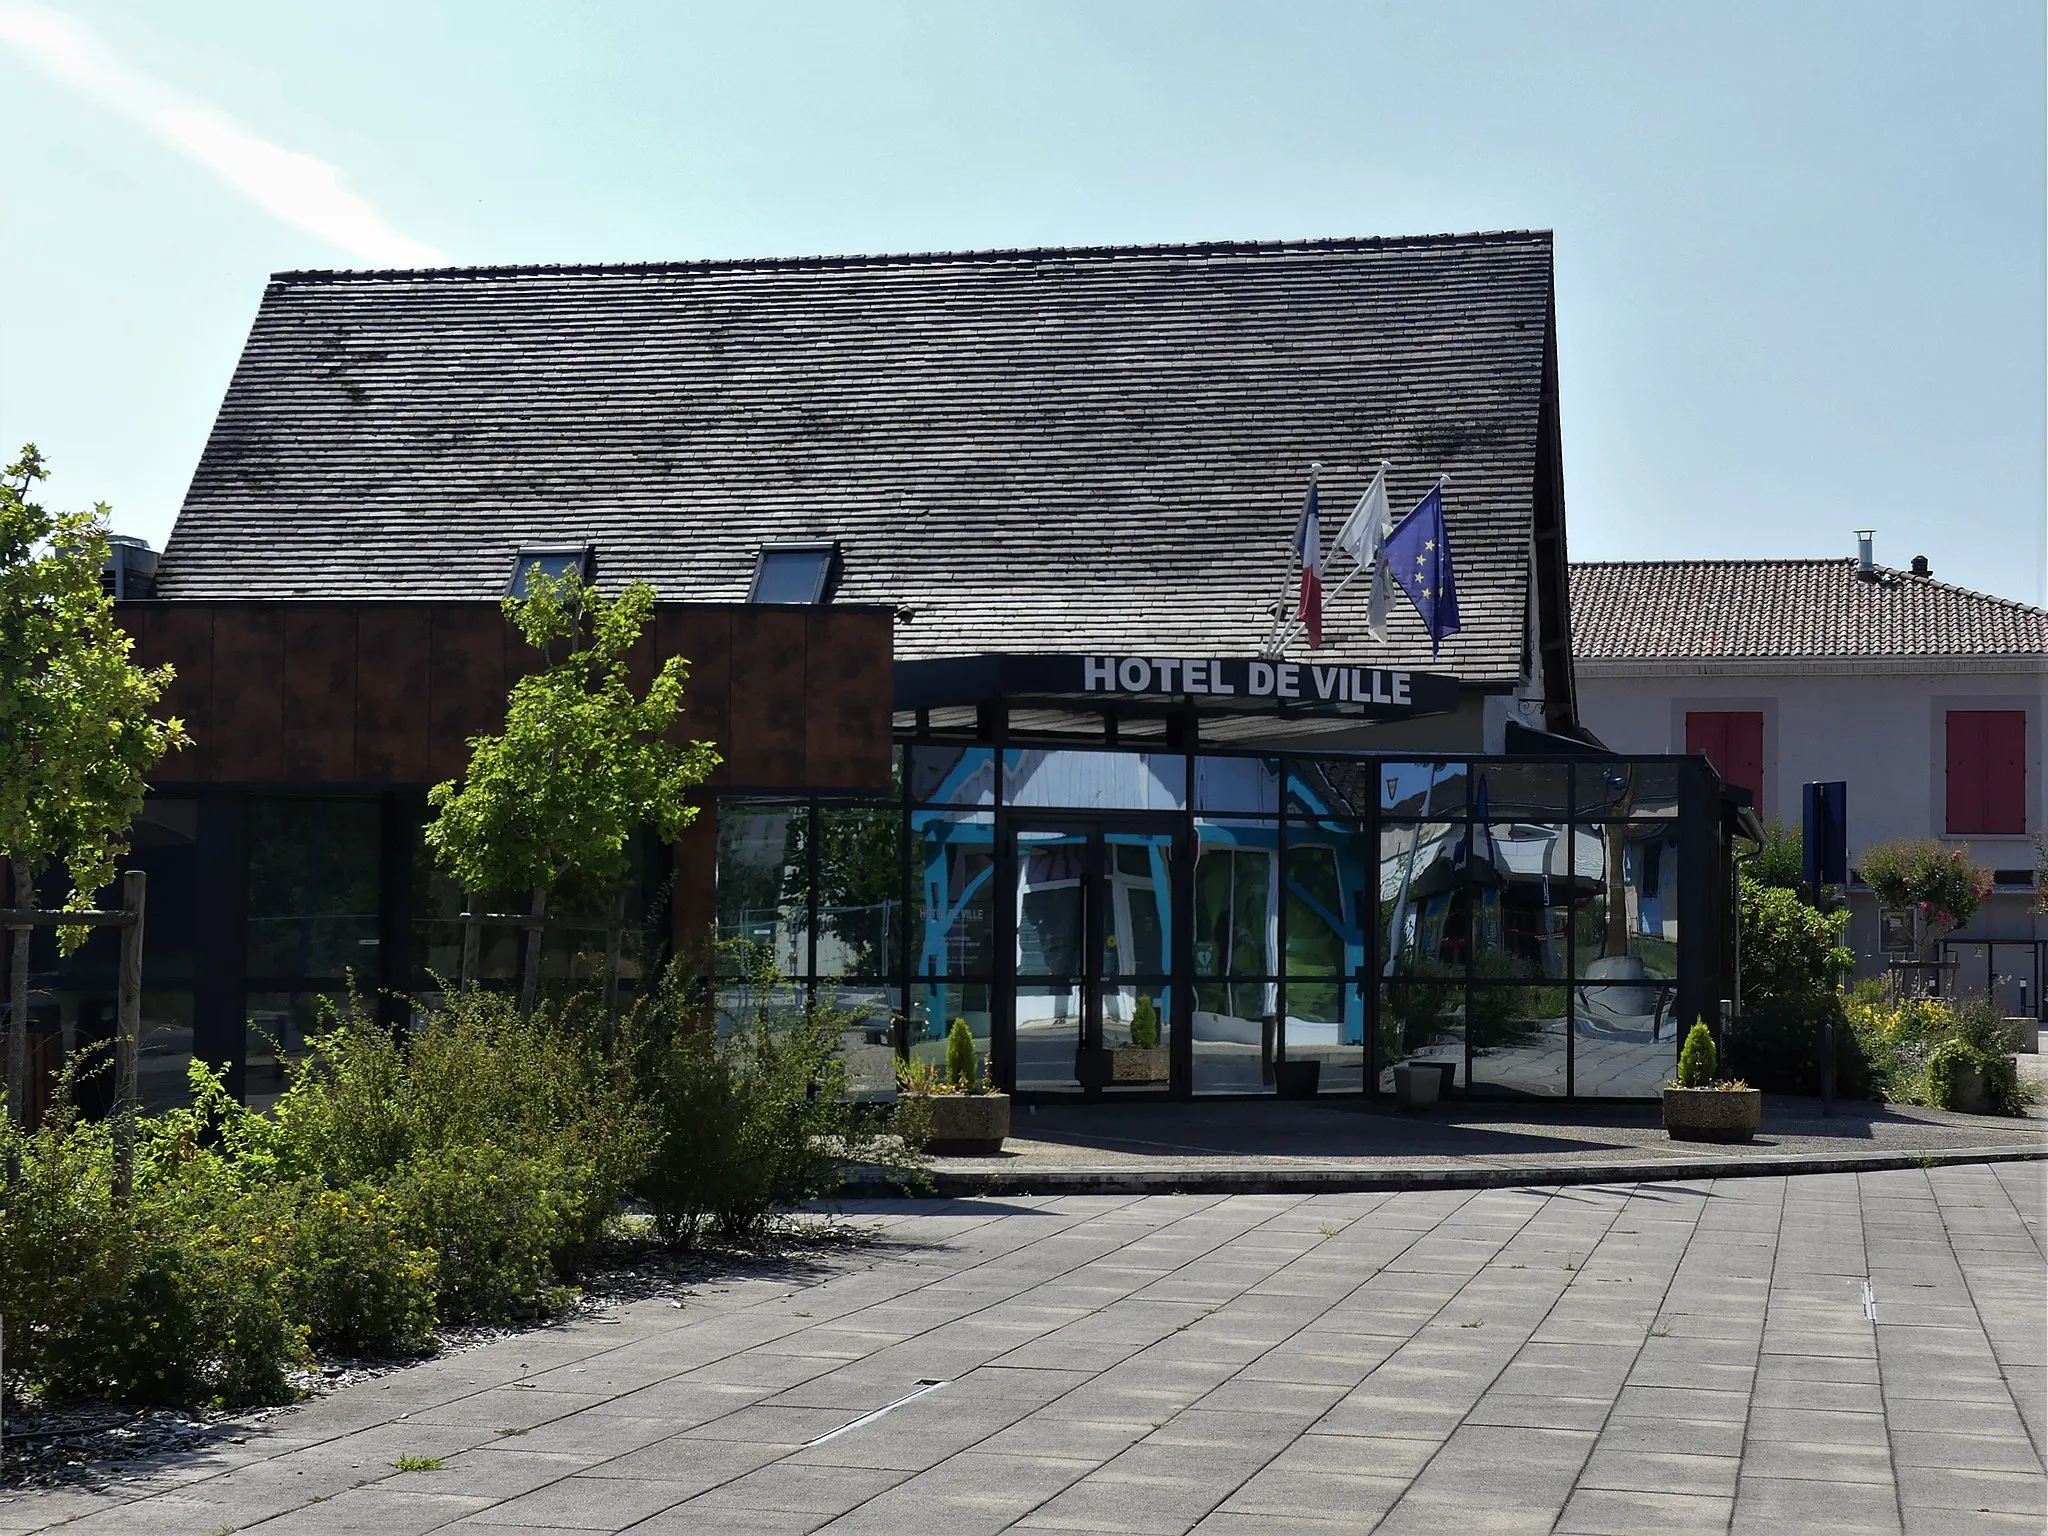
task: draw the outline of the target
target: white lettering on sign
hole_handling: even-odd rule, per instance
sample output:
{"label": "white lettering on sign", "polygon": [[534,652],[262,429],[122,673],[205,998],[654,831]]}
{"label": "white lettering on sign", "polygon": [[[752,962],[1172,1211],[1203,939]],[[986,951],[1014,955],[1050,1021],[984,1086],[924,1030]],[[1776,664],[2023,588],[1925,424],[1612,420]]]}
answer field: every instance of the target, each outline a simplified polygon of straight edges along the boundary
{"label": "white lettering on sign", "polygon": [[1208,686],[1211,693],[1221,695],[1234,695],[1236,691],[1223,677],[1223,664],[1219,661],[1211,661],[1206,664]]}
{"label": "white lettering on sign", "polygon": [[1089,655],[1079,657],[1083,691],[1199,695],[1236,695],[1241,691],[1251,697],[1297,700],[1307,697],[1323,703],[1412,707],[1412,678],[1410,672],[1258,659],[1117,657]]}
{"label": "white lettering on sign", "polygon": [[1118,665],[1118,680],[1122,688],[1128,691],[1143,692],[1149,687],[1151,676],[1151,668],[1145,660],[1138,658],[1125,658]]}
{"label": "white lettering on sign", "polygon": [[1272,696],[1275,688],[1275,667],[1270,663],[1263,661],[1251,661],[1248,666],[1248,692],[1253,696]]}
{"label": "white lettering on sign", "polygon": [[[1179,661],[1172,659],[1154,659],[1151,664],[1155,670],[1158,678],[1158,691],[1170,693],[1175,691],[1175,672],[1184,665]],[[1188,668],[1192,669],[1195,663],[1187,663]],[[1192,691],[1192,684],[1183,684]]]}
{"label": "white lettering on sign", "polygon": [[1313,682],[1318,698],[1326,701],[1338,696],[1338,690],[1342,677],[1342,669],[1333,667],[1312,666],[1311,671]]}
{"label": "white lettering on sign", "polygon": [[1207,663],[1197,660],[1188,660],[1184,667],[1184,690],[1189,693],[1206,693],[1210,691],[1206,679]]}
{"label": "white lettering on sign", "polygon": [[1115,658],[1090,656],[1084,658],[1084,691],[1111,690],[1115,688]]}
{"label": "white lettering on sign", "polygon": [[1278,697],[1296,699],[1301,698],[1300,685],[1300,664],[1290,663],[1280,663],[1277,669],[1276,690]]}
{"label": "white lettering on sign", "polygon": [[1392,692],[1391,703],[1404,706],[1410,704],[1410,674],[1403,671],[1392,673]]}

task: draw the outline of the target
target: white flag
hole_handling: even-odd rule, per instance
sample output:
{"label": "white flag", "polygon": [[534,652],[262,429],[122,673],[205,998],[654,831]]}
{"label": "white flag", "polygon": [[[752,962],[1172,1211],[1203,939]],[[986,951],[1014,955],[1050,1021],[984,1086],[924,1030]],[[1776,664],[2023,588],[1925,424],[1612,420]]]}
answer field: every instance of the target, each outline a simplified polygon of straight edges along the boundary
{"label": "white flag", "polygon": [[1392,520],[1386,485],[1385,465],[1381,465],[1358,504],[1339,529],[1333,546],[1348,553],[1360,567],[1369,564],[1376,556]]}

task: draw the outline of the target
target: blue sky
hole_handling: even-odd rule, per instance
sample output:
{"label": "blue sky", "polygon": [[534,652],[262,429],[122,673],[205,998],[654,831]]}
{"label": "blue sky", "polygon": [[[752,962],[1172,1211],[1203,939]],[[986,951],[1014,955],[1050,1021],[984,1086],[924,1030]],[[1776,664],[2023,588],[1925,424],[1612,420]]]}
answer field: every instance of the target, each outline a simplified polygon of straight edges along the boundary
{"label": "blue sky", "polygon": [[49,501],[114,503],[117,528],[163,540],[271,270],[405,262],[600,261],[1548,227],[1555,230],[1570,544],[1575,558],[1848,555],[1854,527],[1874,526],[1887,564],[1925,552],[1942,578],[2037,603],[2048,593],[2048,511],[2044,511],[2044,226],[2048,226],[2043,8],[2034,0],[1950,4],[1402,3],[763,4],[151,1],[0,0],[11,230],[0,244],[0,439],[37,441],[56,466]]}

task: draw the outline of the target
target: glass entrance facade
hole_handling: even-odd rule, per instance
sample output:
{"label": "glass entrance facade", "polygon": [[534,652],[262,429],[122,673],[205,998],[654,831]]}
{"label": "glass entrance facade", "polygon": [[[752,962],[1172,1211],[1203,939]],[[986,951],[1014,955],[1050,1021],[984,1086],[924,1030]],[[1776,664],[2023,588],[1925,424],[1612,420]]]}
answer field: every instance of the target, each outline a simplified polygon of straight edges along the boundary
{"label": "glass entrance facade", "polygon": [[935,1056],[951,1022],[964,1019],[1003,1086],[1027,1096],[1260,1095],[1312,1075],[1317,1094],[1386,1094],[1400,1062],[1435,1063],[1454,1094],[1497,1098],[1652,1097],[1672,1073],[1682,1024],[1717,1013],[1731,991],[1728,836],[1718,782],[1702,759],[1410,758],[1043,747],[910,740],[899,745],[892,801],[720,801],[720,937],[769,934],[796,985],[869,1021],[855,1030],[873,1051]]}

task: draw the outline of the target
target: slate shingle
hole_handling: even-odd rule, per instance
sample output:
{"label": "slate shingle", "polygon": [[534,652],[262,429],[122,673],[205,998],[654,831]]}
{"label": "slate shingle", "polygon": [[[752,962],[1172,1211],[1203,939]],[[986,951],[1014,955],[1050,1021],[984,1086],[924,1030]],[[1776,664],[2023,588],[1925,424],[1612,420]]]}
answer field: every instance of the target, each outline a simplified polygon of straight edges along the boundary
{"label": "slate shingle", "polygon": [[[1383,457],[1400,508],[1443,473],[1466,632],[1446,643],[1440,666],[1477,683],[1511,683],[1521,672],[1552,276],[1548,233],[623,266],[280,274],[271,282],[159,570],[164,597],[475,597],[496,594],[519,544],[592,541],[604,584],[644,577],[668,600],[741,601],[762,541],[838,537],[846,549],[840,601],[907,605],[917,616],[897,629],[899,656],[1080,649],[1247,654],[1264,638],[1311,461],[1322,461],[1326,529],[1333,529]],[[1330,656],[1427,665],[1429,646],[1411,609],[1398,602],[1390,648],[1364,640],[1362,582],[1331,613]]]}

